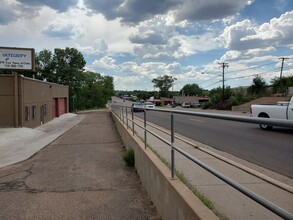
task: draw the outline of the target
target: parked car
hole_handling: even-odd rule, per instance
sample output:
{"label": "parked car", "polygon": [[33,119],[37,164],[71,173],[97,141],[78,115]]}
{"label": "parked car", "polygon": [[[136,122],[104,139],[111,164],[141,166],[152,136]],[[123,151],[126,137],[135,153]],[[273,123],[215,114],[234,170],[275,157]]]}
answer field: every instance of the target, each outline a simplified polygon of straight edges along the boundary
{"label": "parked car", "polygon": [[139,102],[133,102],[132,105],[132,111],[135,112],[140,112],[144,111],[144,107],[143,103]]}
{"label": "parked car", "polygon": [[152,109],[156,107],[155,106],[152,102],[146,102],[143,104],[144,108]]}
{"label": "parked car", "polygon": [[197,102],[194,103],[193,104],[192,102],[191,107],[198,108],[201,106],[201,103]]}
{"label": "parked car", "polygon": [[183,108],[190,108],[191,107],[189,103],[187,102],[183,102],[181,106]]}
{"label": "parked car", "polygon": [[[251,116],[256,117],[270,118],[281,119],[293,120],[293,97],[291,97],[291,101],[289,102],[278,102],[278,104],[276,105],[251,105],[250,109],[251,115]],[[274,127],[270,125],[261,124],[259,125],[262,130],[270,130]]]}
{"label": "parked car", "polygon": [[172,102],[171,105],[172,108],[175,108],[176,107],[176,103],[174,102]]}

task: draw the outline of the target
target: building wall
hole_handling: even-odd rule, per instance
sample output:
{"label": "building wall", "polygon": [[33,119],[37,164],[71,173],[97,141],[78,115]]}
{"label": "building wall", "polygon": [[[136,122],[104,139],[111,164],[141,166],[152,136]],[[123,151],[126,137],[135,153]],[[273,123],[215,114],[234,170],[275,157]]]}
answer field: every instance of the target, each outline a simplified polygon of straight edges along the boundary
{"label": "building wall", "polygon": [[24,110],[23,114],[22,123],[24,127],[36,127],[51,120],[52,120],[52,111],[49,111],[49,109],[52,109],[52,91],[53,87],[49,84],[44,82],[27,78],[21,78],[23,87],[23,102]]}
{"label": "building wall", "polygon": [[207,97],[191,96],[175,96],[173,97],[176,104],[182,104],[183,102],[194,103],[201,102],[199,103],[207,101],[210,99]]}
{"label": "building wall", "polygon": [[[18,127],[17,126],[33,128],[50,121],[56,116],[58,116],[68,112],[68,87],[66,86],[56,84],[19,76],[16,84],[13,75],[2,76],[0,78],[0,101],[1,105],[0,116],[0,126],[3,127]],[[58,114],[54,116],[53,109],[53,104],[54,100],[57,100],[57,106]],[[15,97],[16,90],[18,94],[17,99]],[[17,125],[14,120],[18,121]],[[17,85],[17,91],[15,88]]]}
{"label": "building wall", "polygon": [[15,121],[14,110],[13,112],[14,106],[14,77],[8,76],[1,76],[0,79],[0,126],[3,127],[11,127],[11,125],[14,125]]}
{"label": "building wall", "polygon": [[293,87],[288,87],[288,94],[289,96],[293,96]]}

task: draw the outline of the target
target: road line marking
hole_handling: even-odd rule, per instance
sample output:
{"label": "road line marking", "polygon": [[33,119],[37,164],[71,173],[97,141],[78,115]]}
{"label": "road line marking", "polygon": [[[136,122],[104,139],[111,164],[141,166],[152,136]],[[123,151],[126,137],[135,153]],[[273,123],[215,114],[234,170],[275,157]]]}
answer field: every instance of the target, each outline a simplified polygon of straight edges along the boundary
{"label": "road line marking", "polygon": [[190,120],[203,123],[206,121],[195,119],[190,119]]}

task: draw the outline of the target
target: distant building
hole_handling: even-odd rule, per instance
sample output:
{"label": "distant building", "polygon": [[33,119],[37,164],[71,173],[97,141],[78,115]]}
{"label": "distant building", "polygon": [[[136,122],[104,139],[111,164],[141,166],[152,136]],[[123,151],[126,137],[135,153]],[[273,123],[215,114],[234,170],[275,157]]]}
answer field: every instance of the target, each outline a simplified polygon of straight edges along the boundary
{"label": "distant building", "polygon": [[174,99],[163,97],[162,97],[159,99],[155,99],[154,97],[150,97],[147,101],[149,101],[155,104],[156,105],[162,105],[160,106],[171,104],[171,103],[173,100]]}
{"label": "distant building", "polygon": [[288,87],[288,96],[293,96],[293,87]]}
{"label": "distant building", "polygon": [[200,103],[201,105],[201,103],[209,101],[209,97],[192,96],[174,96],[173,98],[176,104],[180,104],[180,105],[184,102],[190,103],[191,104],[196,103]]}
{"label": "distant building", "polygon": [[0,75],[0,127],[26,127],[33,128],[50,121],[56,117],[68,112],[68,86],[65,86],[53,83],[45,82],[14,74],[15,75]]}

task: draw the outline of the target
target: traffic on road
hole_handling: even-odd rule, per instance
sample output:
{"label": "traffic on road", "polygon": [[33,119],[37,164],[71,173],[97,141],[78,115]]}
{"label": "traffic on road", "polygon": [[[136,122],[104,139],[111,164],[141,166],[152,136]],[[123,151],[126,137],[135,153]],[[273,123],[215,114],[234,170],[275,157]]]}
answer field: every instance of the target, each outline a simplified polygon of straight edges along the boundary
{"label": "traffic on road", "polygon": [[[175,122],[175,132],[213,147],[221,151],[228,153],[252,163],[268,169],[291,178],[293,177],[293,149],[292,145],[293,141],[293,129],[276,127],[271,131],[263,131],[259,129],[257,125],[223,120],[176,114],[174,118]],[[147,120],[167,129],[170,129],[170,114],[162,112],[148,111],[147,114]],[[145,116],[141,113],[136,113],[135,116],[142,118]],[[250,114],[241,114],[244,116],[250,117]],[[188,109],[192,111],[198,111],[195,109]],[[178,107],[175,109],[179,110],[182,107]],[[230,114],[235,114],[231,112],[227,112]]]}

